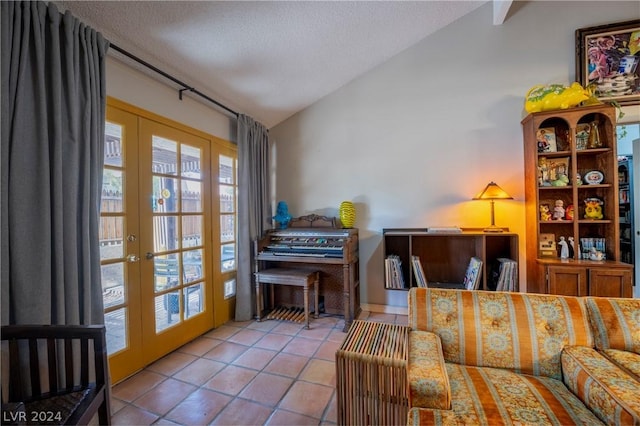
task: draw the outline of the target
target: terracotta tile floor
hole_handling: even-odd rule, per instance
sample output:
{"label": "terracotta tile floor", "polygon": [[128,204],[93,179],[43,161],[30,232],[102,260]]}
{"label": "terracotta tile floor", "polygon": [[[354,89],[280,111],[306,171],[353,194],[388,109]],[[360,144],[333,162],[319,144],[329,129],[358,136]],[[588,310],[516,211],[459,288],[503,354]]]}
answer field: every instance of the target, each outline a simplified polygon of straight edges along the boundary
{"label": "terracotta tile floor", "polygon": [[[305,330],[302,324],[272,320],[261,322],[231,322],[209,332],[154,363],[135,375],[112,388],[112,421],[114,425],[149,425],[154,424],[179,425],[336,425],[335,352],[347,334],[342,331],[344,323],[343,317],[324,315],[312,321],[310,330]],[[407,316],[401,315],[363,312],[358,319],[407,325]]]}

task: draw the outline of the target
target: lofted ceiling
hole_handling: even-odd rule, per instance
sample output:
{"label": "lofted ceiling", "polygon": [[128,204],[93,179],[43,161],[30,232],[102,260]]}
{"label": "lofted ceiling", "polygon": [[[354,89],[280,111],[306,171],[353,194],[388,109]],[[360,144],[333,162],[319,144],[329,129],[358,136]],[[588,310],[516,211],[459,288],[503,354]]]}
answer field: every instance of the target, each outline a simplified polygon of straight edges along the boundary
{"label": "lofted ceiling", "polygon": [[[60,11],[68,10],[83,22],[101,32],[110,42],[162,70],[233,110],[249,115],[268,127],[272,127],[438,30],[485,4],[485,1],[54,1]],[[494,21],[485,24],[502,24],[512,1],[493,0]],[[110,56],[133,64],[130,59],[110,48]]]}

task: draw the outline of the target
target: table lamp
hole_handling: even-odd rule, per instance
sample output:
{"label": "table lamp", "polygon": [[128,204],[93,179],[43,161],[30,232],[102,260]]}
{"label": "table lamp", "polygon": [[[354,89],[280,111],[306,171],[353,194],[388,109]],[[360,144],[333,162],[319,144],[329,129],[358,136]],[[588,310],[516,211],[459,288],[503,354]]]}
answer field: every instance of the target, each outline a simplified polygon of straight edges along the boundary
{"label": "table lamp", "polygon": [[484,229],[484,232],[503,232],[503,228],[498,227],[495,225],[494,204],[494,200],[501,199],[514,199],[509,195],[500,187],[496,183],[492,181],[477,195],[472,200],[491,200],[491,223],[490,227]]}

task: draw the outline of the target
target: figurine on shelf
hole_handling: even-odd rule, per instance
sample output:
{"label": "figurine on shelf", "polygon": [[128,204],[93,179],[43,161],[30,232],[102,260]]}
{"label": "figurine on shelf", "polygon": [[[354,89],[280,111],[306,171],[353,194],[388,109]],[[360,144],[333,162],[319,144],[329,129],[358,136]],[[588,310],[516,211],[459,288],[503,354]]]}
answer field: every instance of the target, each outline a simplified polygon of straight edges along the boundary
{"label": "figurine on shelf", "polygon": [[580,173],[577,173],[576,176],[576,185],[579,186],[583,184],[583,181],[581,176]]}
{"label": "figurine on shelf", "polygon": [[569,257],[572,258],[573,258],[575,254],[574,237],[570,236],[568,238],[569,248],[568,246],[569,253]]}
{"label": "figurine on shelf", "polygon": [[565,219],[570,221],[574,220],[574,208],[573,204],[569,204],[571,205],[568,205],[565,211]]}
{"label": "figurine on shelf", "polygon": [[569,179],[567,175],[563,173],[559,174],[556,180],[551,181],[551,186],[557,187],[561,187],[568,186],[569,184]]}
{"label": "figurine on shelf", "polygon": [[561,259],[565,259],[569,258],[569,253],[568,244],[564,236],[560,236],[560,242],[559,240],[558,244],[560,247],[560,257]]}
{"label": "figurine on shelf", "polygon": [[548,204],[541,204],[539,208],[540,212],[540,221],[549,221],[551,220],[551,216],[550,209]]}
{"label": "figurine on shelf", "polygon": [[278,228],[283,229],[287,229],[288,225],[292,218],[288,211],[288,204],[284,201],[279,201],[277,205],[277,214],[273,218],[276,222]]}
{"label": "figurine on shelf", "polygon": [[594,247],[591,247],[589,255],[589,259],[592,260],[599,261],[604,259],[604,255],[603,252],[599,251]]}
{"label": "figurine on shelf", "polygon": [[590,123],[590,130],[587,143],[587,149],[602,148],[602,142],[600,138],[599,133],[598,122],[594,121]]}
{"label": "figurine on shelf", "polygon": [[538,161],[538,182],[539,186],[550,186],[549,177],[549,172],[548,165],[546,157],[540,157]]}
{"label": "figurine on shelf", "polygon": [[584,199],[585,207],[584,219],[600,220],[604,218],[602,210],[603,202],[601,199],[595,197]]}
{"label": "figurine on shelf", "polygon": [[563,201],[559,199],[555,201],[555,205],[553,213],[553,220],[563,220],[565,216],[564,202]]}

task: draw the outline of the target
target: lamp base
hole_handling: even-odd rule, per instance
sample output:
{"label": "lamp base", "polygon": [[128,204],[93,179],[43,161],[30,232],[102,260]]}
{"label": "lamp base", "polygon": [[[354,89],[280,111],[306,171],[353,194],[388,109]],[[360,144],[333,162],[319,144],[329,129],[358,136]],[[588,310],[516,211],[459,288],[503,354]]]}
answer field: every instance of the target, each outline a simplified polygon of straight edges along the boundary
{"label": "lamp base", "polygon": [[509,230],[507,229],[509,228],[505,228],[494,226],[494,225],[484,229],[483,232],[492,233],[501,233]]}

